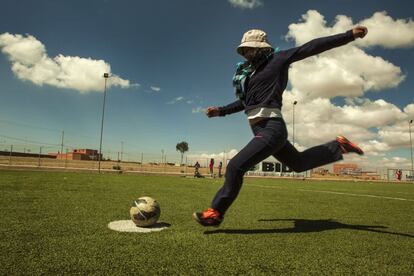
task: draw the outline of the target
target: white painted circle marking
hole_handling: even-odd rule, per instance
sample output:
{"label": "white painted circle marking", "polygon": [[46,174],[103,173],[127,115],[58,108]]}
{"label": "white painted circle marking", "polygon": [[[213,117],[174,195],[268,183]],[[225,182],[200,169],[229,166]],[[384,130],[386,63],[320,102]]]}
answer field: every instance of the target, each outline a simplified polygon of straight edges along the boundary
{"label": "white painted circle marking", "polygon": [[141,233],[158,232],[163,230],[169,228],[170,225],[166,223],[159,222],[149,227],[140,227],[136,226],[132,220],[121,220],[117,221],[109,222],[108,227],[109,229],[120,232],[130,232]]}

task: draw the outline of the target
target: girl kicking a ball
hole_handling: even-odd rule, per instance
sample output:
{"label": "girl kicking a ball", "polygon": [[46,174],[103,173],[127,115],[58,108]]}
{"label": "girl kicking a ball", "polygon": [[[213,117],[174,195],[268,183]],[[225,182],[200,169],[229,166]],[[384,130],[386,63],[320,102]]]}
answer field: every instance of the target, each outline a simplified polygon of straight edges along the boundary
{"label": "girl kicking a ball", "polygon": [[222,221],[227,210],[236,198],[241,188],[244,174],[247,170],[271,155],[296,172],[300,172],[331,163],[343,159],[342,155],[353,152],[363,156],[363,152],[359,147],[342,136],[337,136],[335,140],[300,152],[287,140],[288,136],[286,126],[281,113],[282,101],[282,95],[288,83],[288,69],[292,63],[323,52],[346,44],[358,38],[363,38],[367,33],[367,27],[357,26],[347,32],[312,40],[301,46],[281,51],[276,50],[268,43],[266,33],[255,29],[245,32],[236,51],[247,60],[238,64],[233,80],[238,100],[225,106],[219,107],[208,107],[206,113],[208,117],[224,116],[244,110],[254,135],[253,139],[235,156],[231,160],[226,168],[224,184],[214,197],[210,208],[203,212],[195,212],[193,216],[197,222],[204,226],[218,226]]}

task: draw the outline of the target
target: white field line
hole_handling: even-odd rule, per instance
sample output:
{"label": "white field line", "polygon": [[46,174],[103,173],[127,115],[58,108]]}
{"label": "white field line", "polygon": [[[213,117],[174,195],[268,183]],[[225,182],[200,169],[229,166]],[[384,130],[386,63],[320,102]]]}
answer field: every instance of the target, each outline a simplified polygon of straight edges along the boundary
{"label": "white field line", "polygon": [[330,191],[316,190],[298,189],[297,190],[301,191],[312,192],[327,193],[332,194],[347,195],[352,196],[367,197],[378,198],[394,200],[405,201],[410,201],[414,202],[414,200],[410,199],[401,198],[382,196],[366,194],[357,194],[340,192]]}
{"label": "white field line", "polygon": [[[351,196],[366,197],[377,198],[393,200],[406,201],[414,202],[414,200],[412,199],[401,198],[393,197],[382,196],[366,194],[358,194],[342,192],[330,191],[318,190],[300,189],[296,189],[297,191],[308,192],[324,193],[331,194],[346,195]],[[276,188],[283,189],[283,188],[275,186],[252,185],[250,185],[248,186],[250,186],[266,188]]]}

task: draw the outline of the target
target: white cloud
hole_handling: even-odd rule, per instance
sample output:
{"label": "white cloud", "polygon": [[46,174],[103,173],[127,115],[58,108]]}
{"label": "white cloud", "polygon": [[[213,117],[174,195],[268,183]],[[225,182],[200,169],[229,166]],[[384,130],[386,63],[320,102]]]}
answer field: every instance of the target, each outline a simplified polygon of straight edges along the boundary
{"label": "white cloud", "polygon": [[378,131],[378,135],[382,141],[383,141],[392,147],[397,148],[399,147],[404,148],[409,148],[410,146],[410,136],[408,126],[408,122],[402,122],[392,126],[386,127],[383,128]]}
{"label": "white cloud", "polygon": [[[290,79],[293,87],[300,94],[301,98],[315,98],[319,97],[332,98],[337,96],[356,97],[363,96],[366,91],[379,91],[384,89],[396,87],[405,77],[402,73],[400,68],[378,56],[373,56],[368,54],[362,50],[357,42],[364,41],[371,35],[371,31],[375,32],[376,25],[369,28],[368,35],[363,39],[359,39],[344,46],[327,51],[319,55],[303,60],[292,65]],[[348,30],[353,27],[352,19],[345,16],[337,16],[333,27],[326,26],[326,22],[323,16],[316,11],[311,10],[302,16],[303,20],[302,22],[289,25],[289,31],[286,37],[294,39],[297,45],[301,45],[315,38],[330,35]],[[399,29],[391,21],[389,28],[399,33]],[[372,18],[366,20],[370,23],[376,15],[375,13]],[[383,35],[383,40],[388,40],[387,36]],[[407,44],[397,44],[401,46]]]}
{"label": "white cloud", "polygon": [[160,87],[152,86],[150,86],[150,89],[153,91],[158,92],[162,89]]}
{"label": "white cloud", "polygon": [[326,25],[326,21],[323,16],[317,10],[309,10],[306,14],[302,15],[302,20],[298,23],[293,23],[289,25],[289,31],[286,38],[293,38],[297,45],[301,45],[315,38],[332,34],[346,31],[357,25],[362,25],[368,27],[368,34],[364,39],[355,41],[355,44],[366,47],[371,46],[381,46],[387,48],[393,48],[410,47],[414,46],[414,22],[411,18],[407,19],[394,19],[388,15],[386,11],[378,12],[374,13],[371,17],[362,20],[354,24],[352,18],[343,15],[337,15],[334,24],[330,27]]}
{"label": "white cloud", "polygon": [[184,100],[185,98],[182,96],[178,96],[180,97],[177,97],[172,100],[166,103],[169,104],[175,104]]}
{"label": "white cloud", "polygon": [[366,91],[379,91],[383,89],[396,87],[404,78],[400,68],[379,57],[374,57],[367,54],[354,46],[327,52],[317,57],[310,58],[301,61],[292,65],[291,74],[290,79],[293,87],[301,93],[302,97],[313,98],[321,97],[328,98],[333,98],[338,96],[351,97],[358,97],[363,96]]}
{"label": "white cloud", "polygon": [[[193,105],[195,102],[194,100],[185,98],[186,97],[180,96],[166,103],[172,105],[170,104],[184,103],[189,105]],[[192,113],[196,113],[204,111],[202,107],[192,108]]]}
{"label": "white cloud", "polygon": [[[408,113],[413,108],[414,104],[409,104],[402,110],[393,104],[382,100],[378,100],[372,101],[368,99],[360,99],[348,100],[346,105],[342,106],[335,106],[329,99],[318,98],[307,101],[299,101],[295,107],[295,143],[305,147],[309,147],[332,140],[339,134],[344,135],[360,145],[363,150],[369,155],[379,155],[391,150],[402,148],[407,148],[409,145],[408,120]],[[283,113],[290,135],[290,140],[292,140],[292,134],[293,102],[296,96],[290,91],[286,91],[284,95],[284,103]]]}
{"label": "white cloud", "polygon": [[294,39],[297,45],[301,45],[315,38],[326,36],[330,34],[343,32],[350,29],[352,26],[352,21],[346,17],[342,16],[336,18],[336,24],[332,27],[327,27],[326,22],[323,16],[318,11],[314,10],[308,10],[306,14],[302,15],[302,20],[298,23],[293,23],[288,26],[289,31],[285,38],[290,39]]}
{"label": "white cloud", "polygon": [[[372,162],[378,162],[378,157],[385,156],[389,157],[391,151],[409,147],[408,120],[414,117],[414,103],[409,104],[402,109],[391,103],[381,99],[373,101],[366,98],[365,94],[369,91],[377,91],[397,87],[405,78],[400,68],[381,57],[367,54],[363,47],[376,45],[389,48],[414,46],[410,37],[414,35],[414,31],[411,20],[393,19],[382,12],[361,21],[360,25],[367,25],[369,30],[368,35],[363,39],[359,39],[344,46],[336,48],[298,62],[292,65],[290,71],[291,91],[284,91],[284,100],[283,113],[292,140],[293,101],[299,101],[295,108],[295,145],[306,148],[332,140],[339,134],[344,135],[360,145],[367,153],[363,157],[351,155],[345,157],[346,161],[356,162],[363,165],[368,165]],[[295,40],[296,45],[301,45],[315,38],[342,32],[351,29],[354,25],[351,18],[343,15],[337,16],[335,21],[332,25],[328,26],[323,16],[316,11],[312,10],[302,16],[302,21],[289,25],[289,31],[287,37]],[[406,34],[409,38],[395,38],[394,44],[388,44],[384,41],[389,39],[385,29],[391,30],[396,33]],[[338,96],[346,97],[344,105],[339,106],[334,104],[331,99]],[[368,37],[377,33],[383,35],[363,43]],[[389,164],[396,164],[394,160],[390,160]],[[404,93],[395,90],[391,93]],[[379,163],[375,163],[379,166],[386,165]],[[379,23],[370,25],[373,21]],[[401,161],[400,165],[405,163]]]}
{"label": "white cloud", "polygon": [[122,79],[118,76],[111,73],[110,65],[103,60],[96,60],[89,58],[83,58],[75,56],[69,56],[59,55],[53,58],[48,56],[44,45],[32,35],[25,35],[4,33],[0,35],[0,48],[3,53],[7,55],[12,64],[12,70],[17,77],[23,80],[31,81],[37,85],[49,85],[60,88],[73,89],[83,93],[95,91],[103,92],[103,73],[110,73],[111,77],[107,80],[108,87],[115,86],[126,88],[137,86],[139,84],[131,84],[129,80]]}
{"label": "white cloud", "polygon": [[187,157],[190,160],[195,160],[201,162],[205,160],[209,160],[212,158],[214,158],[217,163],[223,160],[228,160],[234,157],[238,152],[236,149],[231,149],[231,150],[227,152],[213,153],[203,152],[191,154],[188,154]]}
{"label": "white cloud", "polygon": [[346,105],[340,108],[341,112],[338,116],[337,121],[345,123],[363,127],[365,128],[386,126],[397,122],[406,118],[406,114],[405,114],[396,106],[383,100],[369,101],[371,100],[366,99],[365,103],[361,105]]}
{"label": "white cloud", "polygon": [[251,9],[256,8],[263,5],[263,1],[261,0],[228,0],[234,7],[246,9]]}
{"label": "white cloud", "polygon": [[359,44],[363,46],[372,46],[379,45],[388,48],[410,47],[414,46],[414,22],[411,18],[409,19],[399,19],[395,20],[391,17],[384,11],[374,13],[372,17],[361,21],[359,24],[366,26],[369,30],[369,35],[366,36],[366,39],[359,41]]}
{"label": "white cloud", "polygon": [[361,143],[361,148],[363,148],[365,152],[370,153],[374,152],[375,154],[373,155],[377,155],[377,153],[384,152],[386,152],[390,150],[391,148],[387,143],[381,142],[377,140],[370,140],[367,142]]}
{"label": "white cloud", "polygon": [[400,157],[396,156],[394,157],[388,158],[386,157],[382,158],[379,162],[383,167],[392,168],[409,168],[411,163],[410,162],[409,160],[403,157]]}
{"label": "white cloud", "polygon": [[199,106],[195,108],[192,108],[192,113],[204,113],[206,112],[206,108],[204,108]]}
{"label": "white cloud", "polygon": [[414,103],[410,103],[412,104],[408,104],[404,109],[404,112],[408,114],[407,115],[411,118],[409,119],[414,119]]}

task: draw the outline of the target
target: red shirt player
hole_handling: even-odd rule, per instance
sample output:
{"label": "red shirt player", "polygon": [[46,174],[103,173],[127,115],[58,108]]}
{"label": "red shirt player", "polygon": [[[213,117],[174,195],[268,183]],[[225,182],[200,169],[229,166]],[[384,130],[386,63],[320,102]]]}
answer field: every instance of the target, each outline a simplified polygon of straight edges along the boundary
{"label": "red shirt player", "polygon": [[213,178],[214,176],[213,170],[214,168],[214,160],[215,159],[211,158],[209,166],[210,173]]}
{"label": "red shirt player", "polygon": [[397,169],[396,174],[396,179],[399,181],[401,181],[402,173],[401,169]]}

